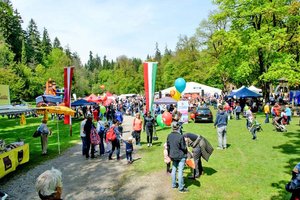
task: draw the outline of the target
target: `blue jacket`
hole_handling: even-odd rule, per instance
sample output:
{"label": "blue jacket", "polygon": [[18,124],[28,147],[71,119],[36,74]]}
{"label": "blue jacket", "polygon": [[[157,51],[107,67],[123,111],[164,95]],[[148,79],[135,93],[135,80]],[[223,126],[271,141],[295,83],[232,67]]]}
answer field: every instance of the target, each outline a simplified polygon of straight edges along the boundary
{"label": "blue jacket", "polygon": [[222,111],[218,113],[215,121],[214,126],[220,127],[222,126],[226,126],[228,122],[228,116],[226,112]]}
{"label": "blue jacket", "polygon": [[123,123],[123,116],[122,112],[118,111],[115,113],[115,119],[121,123]]}

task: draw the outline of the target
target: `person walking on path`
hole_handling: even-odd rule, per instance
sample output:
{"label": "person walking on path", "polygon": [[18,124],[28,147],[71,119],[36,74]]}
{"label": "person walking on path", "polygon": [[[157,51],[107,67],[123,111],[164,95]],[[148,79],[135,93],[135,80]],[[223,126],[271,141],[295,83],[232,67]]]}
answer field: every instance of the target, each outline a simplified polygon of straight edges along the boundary
{"label": "person walking on path", "polygon": [[178,169],[178,186],[179,192],[185,192],[189,191],[185,187],[183,175],[183,168],[184,170],[185,163],[187,156],[187,149],[186,144],[184,138],[179,132],[180,125],[176,122],[172,122],[172,132],[168,135],[167,140],[167,147],[169,152],[168,154],[172,161],[172,174],[171,172],[172,180],[172,188],[177,188],[176,179],[176,172]]}
{"label": "person walking on path", "polygon": [[153,116],[151,116],[151,112],[149,110],[144,118],[144,129],[142,130],[146,131],[147,137],[147,142],[148,147],[152,146],[153,131],[155,123],[155,120]]}
{"label": "person walking on path", "polygon": [[120,143],[122,135],[121,131],[120,133],[118,126],[119,127],[120,122],[116,120],[113,120],[113,124],[111,128],[109,129],[112,129],[116,135],[116,139],[115,139],[111,141],[112,147],[112,149],[109,154],[109,158],[107,159],[112,160],[112,156],[116,148],[116,154],[117,160],[120,160]]}
{"label": "person walking on path", "polygon": [[84,129],[85,124],[86,124],[87,119],[84,115],[84,119],[80,124],[80,135],[82,142],[82,155],[85,155],[86,151],[86,135]]}
{"label": "person walking on path", "polygon": [[133,121],[133,128],[134,134],[133,134],[136,141],[136,145],[141,145],[140,142],[140,136],[143,125],[143,121],[141,120],[140,113],[136,113],[136,115]]}
{"label": "person walking on path", "polygon": [[209,158],[214,150],[210,143],[202,136],[197,134],[189,133],[185,133],[183,136],[188,146],[193,148],[192,152],[195,165],[195,169],[193,171],[193,175],[190,177],[188,178],[192,179],[199,178],[203,173],[203,168],[201,160],[201,157],[205,159],[208,163]]}
{"label": "person walking on path", "polygon": [[99,134],[100,139],[99,148],[99,154],[100,156],[104,155],[105,151],[104,146],[104,141],[105,127],[104,122],[102,117],[98,117],[97,120],[97,125],[96,129],[98,134]]}
{"label": "person walking on path", "polygon": [[226,140],[227,130],[228,118],[227,113],[223,111],[223,106],[221,105],[218,107],[219,111],[216,117],[216,119],[214,125],[215,129],[217,126],[218,141],[218,145],[217,149],[226,149],[227,147],[227,138]]}
{"label": "person walking on path", "polygon": [[91,158],[95,158],[95,154],[94,156],[95,150],[95,146],[92,144],[91,143],[90,136],[92,127],[94,127],[95,129],[93,122],[92,123],[93,118],[92,120],[92,115],[90,114],[88,114],[87,120],[84,126],[84,131],[86,135],[85,140],[86,138],[86,149],[85,153],[87,160],[90,156],[89,152],[91,148]]}
{"label": "person walking on path", "polygon": [[134,138],[130,137],[126,140],[121,137],[122,140],[125,144],[125,150],[126,154],[127,164],[132,164],[133,162],[132,154],[133,150],[133,139]]}
{"label": "person walking on path", "polygon": [[266,105],[264,107],[265,118],[266,116],[265,120],[265,123],[269,123],[269,117],[270,111],[270,107],[269,103],[266,103]]}

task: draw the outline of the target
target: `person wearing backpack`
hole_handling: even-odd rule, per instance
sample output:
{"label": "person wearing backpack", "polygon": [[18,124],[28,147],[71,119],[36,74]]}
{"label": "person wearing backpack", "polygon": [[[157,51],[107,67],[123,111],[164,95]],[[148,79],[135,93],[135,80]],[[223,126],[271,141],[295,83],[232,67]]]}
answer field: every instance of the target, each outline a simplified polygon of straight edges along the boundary
{"label": "person wearing backpack", "polygon": [[102,117],[98,117],[97,121],[97,125],[96,129],[98,134],[100,138],[99,148],[100,156],[104,155],[105,152],[104,147],[104,137],[105,131],[104,133],[105,129],[104,122],[102,121]]}
{"label": "person wearing backpack", "polygon": [[121,133],[119,131],[118,127],[120,123],[119,121],[115,120],[114,119],[113,124],[107,132],[106,136],[106,140],[111,141],[112,147],[112,149],[109,154],[109,160],[112,160],[112,156],[116,148],[116,154],[117,160],[120,160],[120,147]]}
{"label": "person wearing backpack", "polygon": [[95,128],[93,123],[92,120],[92,115],[89,114],[87,118],[87,120],[84,126],[84,130],[86,134],[86,138],[85,136],[86,142],[86,150],[85,154],[87,159],[90,157],[89,151],[90,151],[91,148],[91,158],[95,158],[95,154],[94,156],[95,150],[95,145],[91,144],[91,140],[90,137],[92,128]]}

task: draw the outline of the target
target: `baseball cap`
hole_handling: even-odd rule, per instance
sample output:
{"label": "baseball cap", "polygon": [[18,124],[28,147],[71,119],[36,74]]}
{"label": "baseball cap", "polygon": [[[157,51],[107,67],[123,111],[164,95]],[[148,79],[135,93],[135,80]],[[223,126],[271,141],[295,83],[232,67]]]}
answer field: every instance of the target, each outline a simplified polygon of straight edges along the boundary
{"label": "baseball cap", "polygon": [[179,129],[179,125],[178,122],[172,122],[171,126],[173,130],[178,130]]}

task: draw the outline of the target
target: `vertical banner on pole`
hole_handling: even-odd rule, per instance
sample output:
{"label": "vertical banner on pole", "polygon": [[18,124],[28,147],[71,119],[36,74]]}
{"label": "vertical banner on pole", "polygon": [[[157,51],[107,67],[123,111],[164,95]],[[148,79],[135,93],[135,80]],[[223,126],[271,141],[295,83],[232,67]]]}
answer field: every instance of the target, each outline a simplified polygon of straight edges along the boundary
{"label": "vertical banner on pole", "polygon": [[145,62],[143,63],[144,69],[144,85],[146,101],[146,111],[152,111],[153,100],[154,98],[155,87],[157,68],[157,62]]}
{"label": "vertical banner on pole", "polygon": [[[65,106],[70,108],[71,106],[71,88],[73,72],[73,67],[65,67],[64,70],[64,102]],[[71,125],[71,116],[67,115],[65,115],[64,122],[64,124],[68,124]]]}

